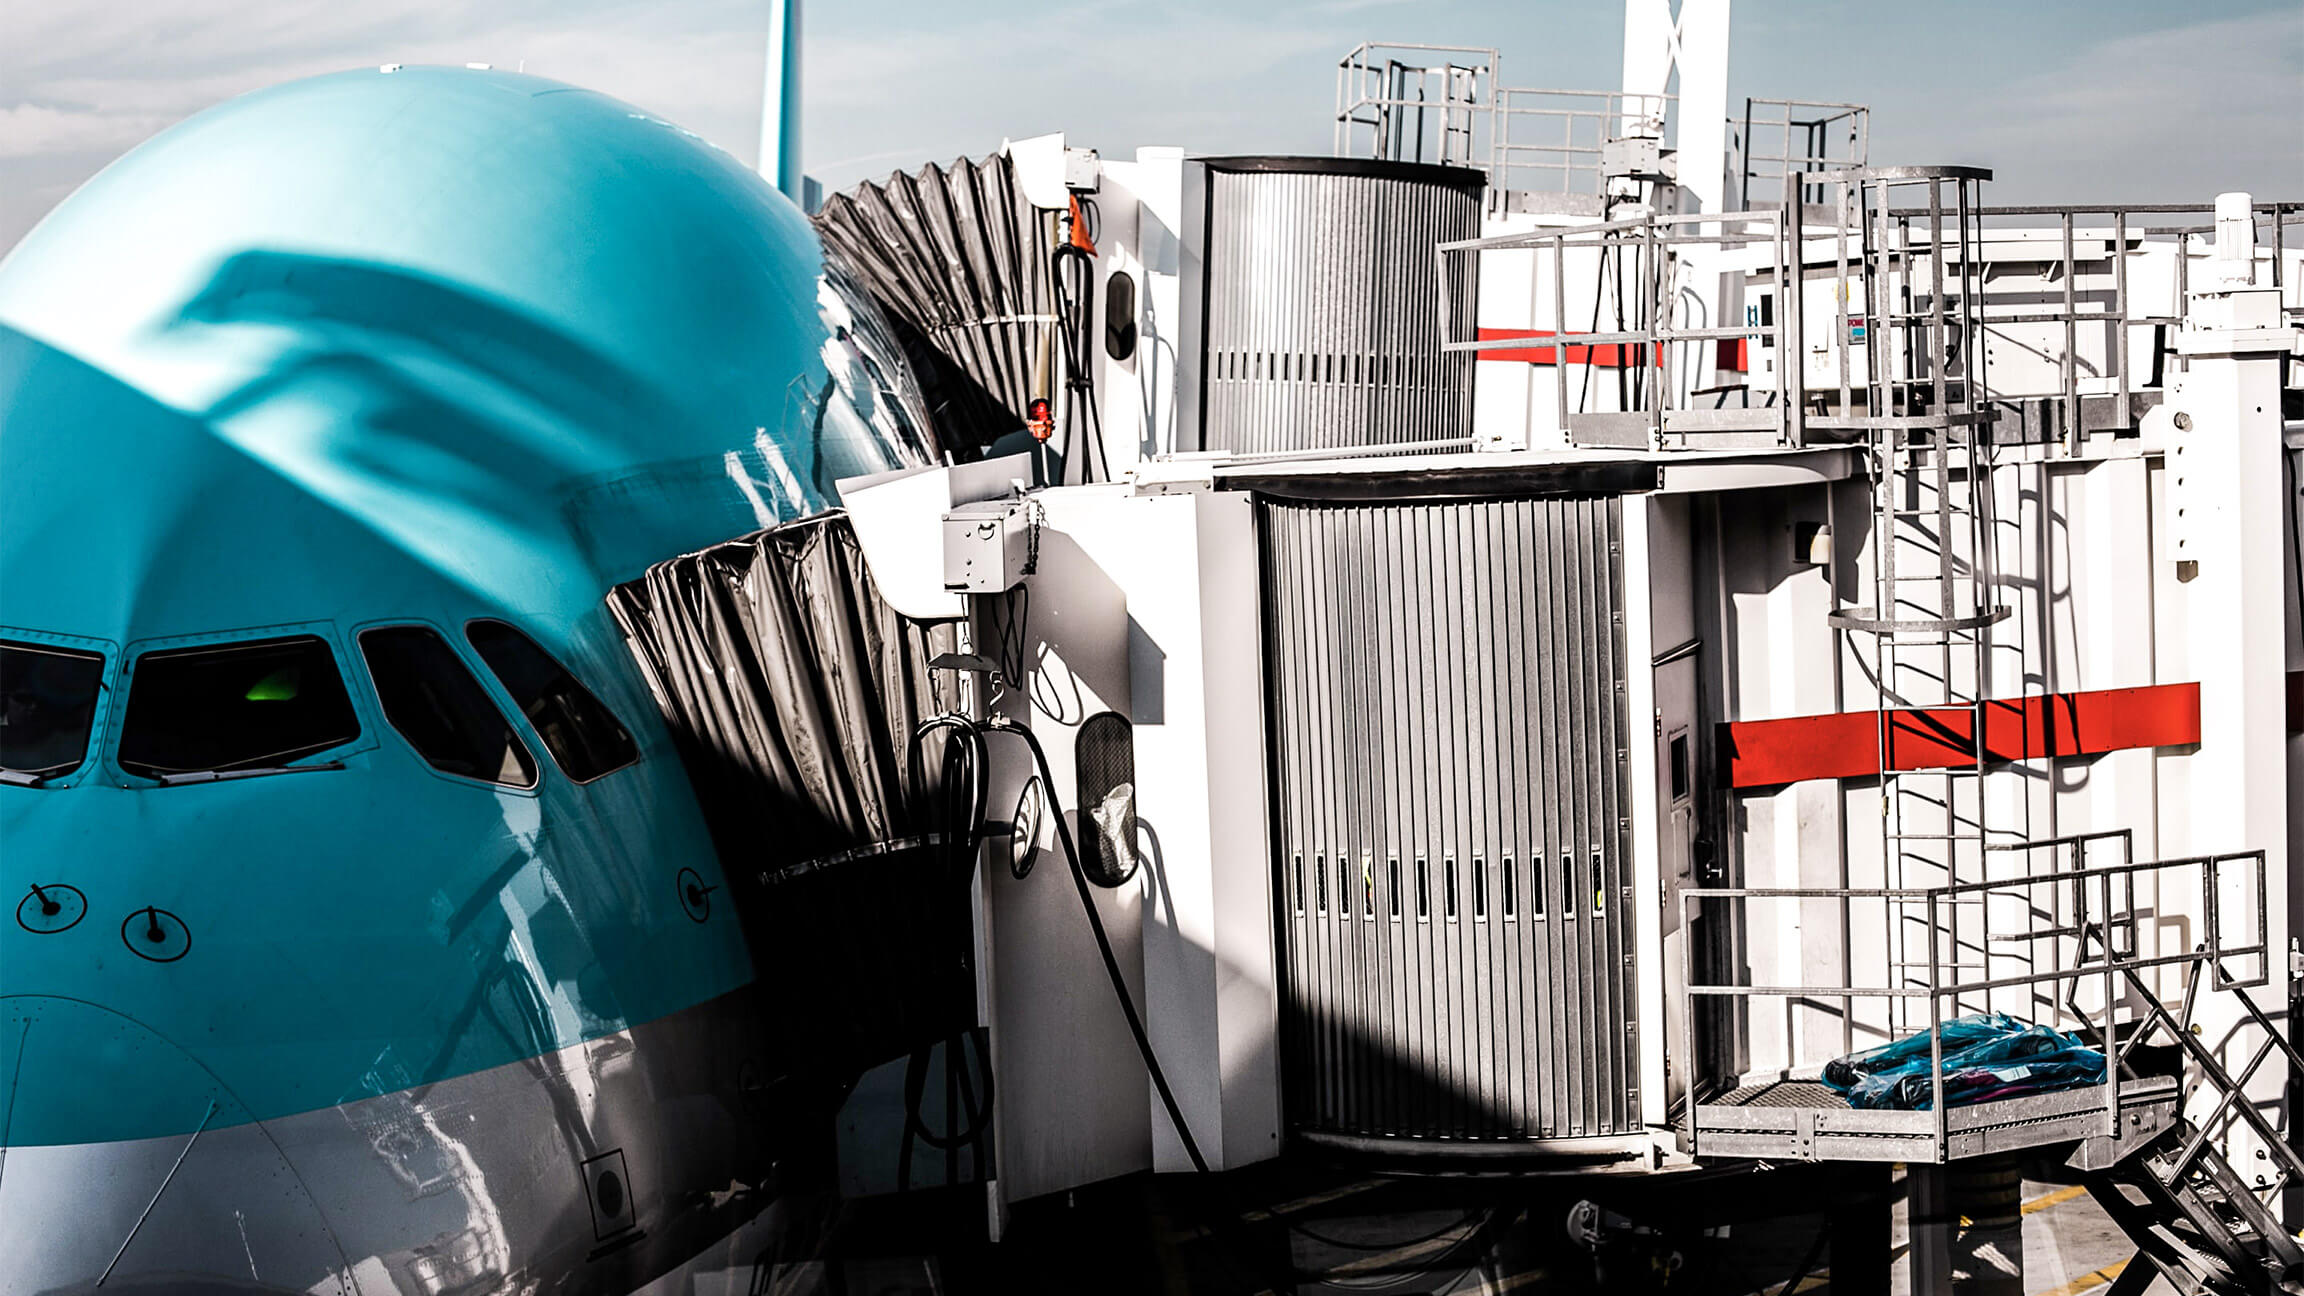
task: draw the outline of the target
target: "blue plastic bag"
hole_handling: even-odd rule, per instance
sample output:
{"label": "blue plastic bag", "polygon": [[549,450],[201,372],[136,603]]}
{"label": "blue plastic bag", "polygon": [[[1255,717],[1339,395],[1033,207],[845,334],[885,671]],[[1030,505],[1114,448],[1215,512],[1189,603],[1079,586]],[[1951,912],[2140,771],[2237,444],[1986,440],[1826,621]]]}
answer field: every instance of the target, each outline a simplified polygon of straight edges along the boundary
{"label": "blue plastic bag", "polygon": [[[2106,1070],[2102,1053],[2065,1034],[2044,1026],[2027,1025],[2001,1012],[1960,1017],[1940,1024],[1946,1105],[1956,1106],[2102,1083]],[[1930,1080],[1930,1033],[1922,1032],[1882,1046],[1834,1059],[1823,1068],[1823,1082],[1846,1095],[1853,1108],[1928,1111],[1935,1101]]]}

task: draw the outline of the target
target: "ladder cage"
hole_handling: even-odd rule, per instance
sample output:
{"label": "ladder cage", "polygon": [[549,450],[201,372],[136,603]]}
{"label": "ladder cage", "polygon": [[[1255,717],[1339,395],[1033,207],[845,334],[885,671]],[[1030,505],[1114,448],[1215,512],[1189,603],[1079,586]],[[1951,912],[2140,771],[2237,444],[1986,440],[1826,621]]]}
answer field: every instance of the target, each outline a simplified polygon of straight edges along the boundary
{"label": "ladder cage", "polygon": [[1332,150],[1337,155],[1469,167],[1485,165],[1494,137],[1494,97],[1501,57],[1496,49],[1425,44],[1362,42],[1338,61]]}
{"label": "ladder cage", "polygon": [[1493,48],[1365,41],[1338,60],[1331,150],[1337,155],[1483,168],[1494,190],[1599,196],[1604,190],[1605,145],[1621,139],[1654,139],[1667,151],[1675,145],[1675,95],[1504,85],[1499,52]]}
{"label": "ladder cage", "polygon": [[1780,194],[1800,203],[1824,202],[1822,186],[1802,186],[1796,194],[1785,195],[1786,176],[1862,168],[1869,158],[1869,111],[1866,105],[1823,101],[1747,98],[1742,118],[1729,121],[1729,135],[1740,155],[1737,167],[1740,206],[1750,209],[1756,200],[1766,204]]}

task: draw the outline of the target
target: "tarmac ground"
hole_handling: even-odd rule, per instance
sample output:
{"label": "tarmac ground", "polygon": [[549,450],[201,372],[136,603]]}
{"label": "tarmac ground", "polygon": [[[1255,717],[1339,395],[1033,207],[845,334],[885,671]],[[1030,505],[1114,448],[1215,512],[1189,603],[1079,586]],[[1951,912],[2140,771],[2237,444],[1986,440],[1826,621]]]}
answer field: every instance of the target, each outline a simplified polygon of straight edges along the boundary
{"label": "tarmac ground", "polygon": [[[1452,1296],[1528,1293],[1692,1292],[1752,1296],[1911,1294],[1903,1169],[1881,1165],[1751,1166],[1661,1174],[1431,1174],[1396,1165],[1288,1160],[1216,1176],[1139,1175],[1016,1205],[1000,1244],[983,1242],[981,1188],[954,1188],[830,1206],[805,1229],[784,1228],[756,1251],[738,1252],[724,1275],[665,1289],[691,1296],[957,1296],[1053,1293]],[[1955,1252],[1996,1272],[1997,1284],[1975,1290],[2018,1296],[2076,1296],[2108,1287],[2134,1259],[2134,1248],[2082,1186],[2061,1172],[2036,1164],[2022,1183],[2016,1228],[1967,1238]],[[2174,1296],[2157,1278],[2147,1291]]]}

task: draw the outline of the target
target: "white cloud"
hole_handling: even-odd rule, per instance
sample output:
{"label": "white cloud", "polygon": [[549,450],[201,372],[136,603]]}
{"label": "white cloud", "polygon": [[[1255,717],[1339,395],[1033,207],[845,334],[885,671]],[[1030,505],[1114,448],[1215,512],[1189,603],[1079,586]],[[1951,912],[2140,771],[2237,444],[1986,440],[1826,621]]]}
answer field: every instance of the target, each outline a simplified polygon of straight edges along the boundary
{"label": "white cloud", "polygon": [[79,108],[26,103],[0,107],[0,159],[20,158],[116,149],[123,139],[139,139],[166,124],[170,117],[100,112]]}
{"label": "white cloud", "polygon": [[1977,161],[1998,170],[1989,202],[2208,201],[2221,189],[2253,187],[2280,199],[2304,191],[2304,10],[2284,10],[2074,44],[2035,71],[1943,99],[1929,113],[1903,107],[1876,115],[1875,160],[1885,160],[1883,145],[1919,161]]}
{"label": "white cloud", "polygon": [[353,6],[330,0],[110,0],[96,5],[0,4],[0,250],[12,245],[64,194],[115,156],[186,116],[241,93],[304,76],[379,63],[494,63],[601,89],[682,124],[748,161],[756,152],[766,7],[740,0],[615,1],[553,7],[535,3],[489,4],[474,0],[368,0]]}
{"label": "white cloud", "polygon": [[[1006,0],[994,6],[933,0],[811,1],[804,47],[808,168],[833,190],[927,160],[988,153],[1001,139],[1057,130],[1116,155],[1142,144],[1179,144],[1198,151],[1326,151],[1333,59],[1370,34],[1506,43],[1519,79],[1613,82],[1616,65],[1607,20],[1579,13],[1573,49],[1561,44],[1564,17],[1487,5],[1414,5],[1401,0],[1306,0],[1291,4],[1132,5],[1113,0]],[[0,249],[6,248],[71,187],[153,132],[223,99],[297,76],[385,62],[492,62],[590,86],[639,104],[748,159],[756,152],[766,0],[87,0],[65,3],[0,0]],[[1772,59],[1809,41],[1861,49],[1864,23],[1774,35],[1750,62],[1780,64],[1757,93],[1874,99],[1874,158],[1884,161],[1979,161],[2001,168],[1994,201],[2175,200],[2248,185],[2286,195],[2304,190],[2304,18],[2296,6],[2155,32],[2094,39],[2080,4],[2020,76],[1999,73],[2020,58],[1964,59],[1959,49],[1907,46],[1906,56],[1850,81],[1847,57]],[[1771,30],[1769,10],[1748,16],[1745,37]],[[1897,10],[1882,12],[1881,25],[1910,22]]]}

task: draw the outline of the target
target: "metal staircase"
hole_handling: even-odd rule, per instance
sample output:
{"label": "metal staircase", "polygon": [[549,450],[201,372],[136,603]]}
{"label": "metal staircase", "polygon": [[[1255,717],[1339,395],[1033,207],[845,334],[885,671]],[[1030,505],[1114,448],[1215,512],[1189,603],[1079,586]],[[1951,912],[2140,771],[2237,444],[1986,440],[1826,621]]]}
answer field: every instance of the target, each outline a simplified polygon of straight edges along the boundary
{"label": "metal staircase", "polygon": [[[2278,1058],[2293,1076],[2304,1075],[2304,1058],[2247,993],[2249,983],[2230,976],[2223,960],[2197,949],[2190,964],[2180,1013],[2172,1013],[2132,969],[2123,978],[2145,1013],[2125,1039],[2106,1043],[2119,1072],[2134,1075],[2130,1060],[2138,1046],[2164,1035],[2182,1050],[2184,1091],[2215,1100],[2198,1121],[2179,1116],[2162,1135],[2139,1148],[2131,1145],[2087,1180],[2091,1194],[2139,1247],[2139,1274],[2160,1273],[2180,1291],[2226,1294],[2304,1291],[2304,1246],[2283,1228],[2272,1206],[2289,1185],[2304,1182],[2304,1160],[2247,1096],[2247,1088],[2263,1065]],[[2206,976],[2211,990],[2232,994],[2263,1041],[2238,1072],[2228,1072],[2194,1032],[2190,1018]],[[2233,1122],[2250,1128],[2277,1169],[2268,1180],[2252,1186],[2227,1160],[2216,1137]],[[2107,1150],[2092,1142],[2074,1155],[2083,1166]],[[2100,925],[2082,935],[2101,944],[2112,936]]]}
{"label": "metal staircase", "polygon": [[[1521,253],[1554,298],[1539,322],[1567,329],[1570,268],[1632,265],[1636,292],[1589,317],[1585,355],[1554,354],[1553,426],[1571,445],[1685,449],[1851,446],[1868,469],[1867,535],[1834,537],[1842,553],[1865,555],[1869,603],[1830,612],[1875,683],[1880,855],[1848,861],[1846,887],[1678,888],[1680,930],[1754,931],[1760,906],[1788,906],[1770,927],[1840,951],[1842,984],[1756,984],[1733,968],[1708,981],[1689,945],[1676,1055],[1696,1060],[1748,1053],[1765,1018],[1783,1058],[1742,1058],[1743,1073],[1697,1081],[1681,1118],[1688,1148],[1701,1157],[1901,1161],[1918,1166],[2062,1144],[2151,1263],[2130,1266],[2138,1287],[2162,1271],[2183,1291],[2294,1291],[2300,1251],[2264,1201],[2304,1177],[2304,1165],[2247,1096],[2268,1063],[2304,1070],[2304,1061],[2245,995],[2272,979],[2263,851],[2138,862],[2126,830],[2029,840],[1988,822],[1987,763],[2027,758],[2040,720],[2024,699],[1994,698],[1993,627],[2005,620],[1993,551],[1994,418],[2016,413],[1985,373],[1986,328],[2090,323],[2113,330],[2124,376],[2128,329],[2144,322],[2119,286],[2110,313],[2041,312],[2002,296],[1988,321],[1982,170],[1946,167],[1804,170],[1788,179],[1777,211],[1639,217],[1443,244],[1441,256]],[[2104,1083],[1928,1110],[1855,1109],[1807,1064],[1836,1016],[1844,1050],[1920,1034],[1930,1038],[1929,1093],[1946,1093],[1941,1021],[1993,1009],[2078,1034],[2106,1054]],[[1740,266],[1745,323],[1683,328],[1672,311],[1673,257]],[[2232,995],[2243,1010],[2220,1015],[2265,1037],[2246,1065],[2228,1072],[2192,1030],[2194,1008],[2208,995]],[[1580,395],[1601,356],[1639,358],[1643,373],[1610,408],[1587,409]],[[1748,382],[1684,393],[1707,379],[1707,348],[1748,344],[1756,360]],[[2243,1126],[2280,1172],[2261,1184],[2226,1160],[2225,1138]],[[2203,925],[2169,948],[2163,888],[2200,897]],[[1526,346],[1525,338],[1447,340],[1451,352]],[[2190,975],[2180,1006],[2170,1009],[2155,980]],[[2226,891],[2254,897],[2252,933],[2243,906],[2219,901]],[[2057,400],[2078,408],[2070,362]],[[2038,443],[2015,416],[1999,436]],[[2078,265],[2067,237],[2060,264],[2067,283]],[[2176,1047],[2136,1052],[2163,1035]]]}
{"label": "metal staircase", "polygon": [[[2006,1008],[2081,1028],[2107,1055],[2105,1084],[1931,1111],[1853,1110],[1836,1094],[1795,1071],[1747,1083],[1695,1103],[1689,1132],[1699,1153],[1818,1159],[1900,1159],[1923,1165],[2071,1141],[2094,1194],[2141,1248],[2132,1289],[2163,1273],[2182,1292],[2304,1292],[2304,1252],[2265,1202],[2304,1176],[2304,1164],[2246,1095],[2261,1068],[2276,1058],[2304,1075],[2304,1061],[2246,994],[2269,973],[2261,854],[2137,862],[2125,831],[2030,842],[1988,829],[1985,769],[1996,748],[1991,680],[1991,628],[2009,614],[1993,597],[1990,406],[1984,361],[1978,171],[1958,167],[1834,172],[1823,180],[1837,204],[1829,344],[1787,357],[1811,437],[1860,445],[1869,465],[1870,604],[1833,611],[1831,624],[1867,642],[1877,696],[1881,812],[1878,886],[1690,891],[1683,904],[1838,901],[1853,952],[1859,912],[1880,915],[1883,941],[1871,983],[1845,986],[1694,986],[1690,991],[1838,1005],[1852,1023],[1864,1002],[1886,1002],[1867,1025],[1901,1039],[1964,1013]],[[2189,952],[2158,954],[2138,947],[2149,909],[2136,898],[2143,880],[2197,888],[2208,904],[2207,941]],[[2192,1030],[2192,1010],[2205,993],[2234,995],[2263,1041],[2243,1068],[2229,1073]],[[2219,1143],[2232,1126],[2246,1126],[2277,1162],[2278,1176],[2253,1186],[2227,1161]],[[2236,879],[2257,901],[2254,941],[2227,938],[2216,900]],[[1810,249],[1785,268],[1781,282],[1810,299],[1795,312],[1816,319],[1812,237],[1784,240]],[[2176,1076],[2139,1070],[2137,1048],[2166,1035],[2183,1063]],[[2182,1006],[2171,1011],[2149,977],[2188,972]],[[1946,1093],[1941,1040],[1931,1056],[1932,1093]],[[2118,844],[2118,864],[2094,864],[2089,847]],[[2230,975],[2230,960],[2258,970],[2254,980]],[[2080,1002],[2083,981],[2099,987],[2094,1008]]]}
{"label": "metal staircase", "polygon": [[2140,1290],[2154,1272],[2164,1276],[2179,1292],[2206,1292],[2218,1295],[2304,1291],[2304,1253],[2259,1198],[2189,1122],[2181,1122],[2151,1147],[2088,1180],[2090,1193],[2139,1248],[2139,1256],[2150,1263],[2129,1266],[2138,1277],[2111,1289],[2113,1296]]}

